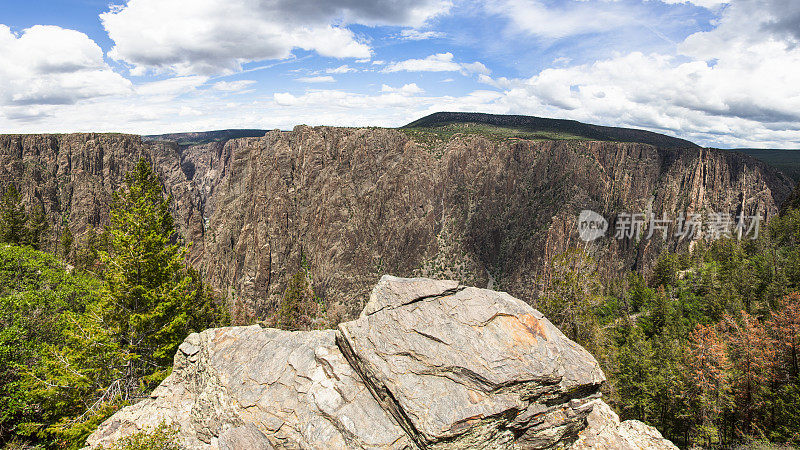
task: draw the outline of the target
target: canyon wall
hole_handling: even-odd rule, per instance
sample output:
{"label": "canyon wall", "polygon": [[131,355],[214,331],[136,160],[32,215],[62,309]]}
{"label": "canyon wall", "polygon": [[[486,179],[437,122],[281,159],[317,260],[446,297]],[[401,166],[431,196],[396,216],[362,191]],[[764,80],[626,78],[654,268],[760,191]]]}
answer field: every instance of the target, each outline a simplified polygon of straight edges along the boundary
{"label": "canyon wall", "polygon": [[[273,310],[294,273],[307,266],[314,291],[339,318],[353,318],[364,306],[370,288],[383,273],[455,279],[467,284],[501,289],[529,302],[534,298],[538,279],[549,272],[548,261],[557,254],[577,245],[596,256],[607,273],[630,269],[647,270],[663,249],[678,249],[690,243],[674,239],[614,240],[614,216],[620,212],[675,217],[680,213],[715,213],[774,216],[793,186],[791,180],[752,158],[727,151],[697,148],[663,149],[644,144],[570,140],[556,141],[499,140],[476,135],[457,135],[436,147],[415,142],[400,130],[297,126],[292,132],[272,131],[259,138],[244,138],[187,147],[165,142],[145,142],[133,135],[92,134],[0,136],[0,183],[19,183],[26,203],[42,203],[52,224],[52,243],[67,223],[79,240],[90,226],[100,226],[106,222],[111,192],[121,185],[124,173],[142,156],[151,159],[173,201],[173,209],[182,235],[191,243],[190,261],[237,308],[263,318]],[[607,236],[587,244],[578,238],[577,217],[582,209],[594,210],[612,221]]]}

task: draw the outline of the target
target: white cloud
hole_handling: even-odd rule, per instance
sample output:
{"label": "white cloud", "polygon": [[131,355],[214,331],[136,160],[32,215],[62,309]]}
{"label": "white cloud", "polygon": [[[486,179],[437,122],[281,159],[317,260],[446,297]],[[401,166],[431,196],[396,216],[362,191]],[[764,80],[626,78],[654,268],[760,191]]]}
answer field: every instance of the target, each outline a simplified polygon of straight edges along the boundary
{"label": "white cloud", "polygon": [[465,63],[461,64],[463,69],[470,73],[475,73],[480,74],[487,75],[491,74],[491,70],[489,69],[483,64],[479,62],[474,62],[472,63]]}
{"label": "white cloud", "polygon": [[296,104],[297,100],[295,96],[289,93],[277,93],[273,94],[274,102],[281,106],[290,106]]}
{"label": "white cloud", "polygon": [[384,69],[385,72],[397,72],[401,71],[416,72],[437,72],[460,71],[461,65],[453,61],[454,55],[448,52],[431,55],[423,59],[410,59],[394,63]]}
{"label": "white cloud", "polygon": [[[486,76],[481,81],[506,89],[504,101],[512,112],[566,117],[578,120],[615,125],[641,127],[680,135],[707,145],[730,146],[797,146],[800,141],[800,50],[790,33],[781,33],[772,27],[779,18],[761,1],[743,1],[724,8],[716,27],[710,31],[695,33],[678,45],[676,54],[645,54],[638,52],[618,56],[588,64],[548,68],[527,80],[514,80],[503,84]],[[781,12],[791,16],[791,7]]]}
{"label": "white cloud", "polygon": [[399,93],[403,95],[412,95],[419,94],[424,92],[424,90],[416,85],[416,83],[409,83],[411,84],[406,84],[399,88],[394,88],[385,84],[383,84],[381,88],[381,92],[394,92]]}
{"label": "white cloud", "polygon": [[438,38],[442,38],[446,36],[443,32],[429,31],[422,31],[415,29],[403,29],[400,34],[401,39],[406,40],[424,40]]}
{"label": "white cloud", "polygon": [[238,71],[245,62],[288,57],[295,48],[313,51],[323,56],[339,58],[371,58],[371,48],[345,26],[349,24],[420,26],[433,17],[448,12],[452,3],[444,0],[384,0],[374,1],[334,0],[323,2],[312,0],[229,0],[222,2],[215,0],[129,0],[126,5],[115,7],[99,17],[115,44],[108,56],[131,65],[134,73],[141,74],[150,69],[176,73],[180,75],[230,73]]}
{"label": "white cloud", "polygon": [[329,76],[317,76],[301,77],[295,80],[306,83],[331,83],[337,81],[333,77],[328,75]]}
{"label": "white cloud", "polygon": [[393,63],[382,70],[387,73],[404,71],[409,72],[454,72],[471,73],[487,74],[492,73],[486,66],[479,62],[467,63],[459,63],[454,60],[454,55],[449,52],[430,55],[423,59],[410,59]]}
{"label": "white cloud", "polygon": [[26,29],[19,35],[12,33],[9,27],[0,24],[0,106],[19,107],[5,113],[22,118],[36,118],[45,113],[36,109],[35,105],[69,105],[80,101],[104,96],[129,93],[131,89],[131,83],[123,77],[113,72],[104,61],[101,48],[83,33],[54,26],[36,26]]}
{"label": "white cloud", "polygon": [[[333,125],[368,125],[399,126],[430,113],[443,110],[454,111],[482,111],[499,113],[505,111],[506,106],[495,102],[503,98],[502,93],[490,91],[475,91],[461,97],[443,96],[431,97],[403,94],[401,90],[415,91],[414,87],[392,88],[387,85],[380,95],[370,95],[338,90],[314,90],[298,96],[287,93],[275,93],[273,99],[286,117],[291,117],[291,124],[299,123]],[[380,117],[380,121],[376,123],[376,117]]]}
{"label": "white cloud", "polygon": [[347,65],[342,65],[335,68],[329,68],[325,70],[326,73],[335,74],[340,74],[357,72],[358,70],[354,68],[352,68]]}
{"label": "white cloud", "polygon": [[514,81],[509,79],[505,77],[493,78],[485,74],[479,74],[478,81],[485,84],[493,86],[500,89],[509,89],[514,85]]}
{"label": "white cloud", "polygon": [[485,3],[485,7],[489,13],[507,18],[515,31],[524,33],[547,39],[557,39],[570,36],[610,31],[638,21],[633,10],[624,5],[614,5],[613,2],[592,0],[567,0],[560,3],[557,7],[540,0],[490,0]]}
{"label": "white cloud", "polygon": [[239,92],[244,91],[251,86],[257,82],[254,80],[238,80],[229,82],[225,81],[221,81],[214,84],[213,87],[216,90],[226,92]]}
{"label": "white cloud", "polygon": [[660,0],[664,3],[669,4],[691,4],[705,8],[710,9],[714,9],[731,2],[730,0]]}

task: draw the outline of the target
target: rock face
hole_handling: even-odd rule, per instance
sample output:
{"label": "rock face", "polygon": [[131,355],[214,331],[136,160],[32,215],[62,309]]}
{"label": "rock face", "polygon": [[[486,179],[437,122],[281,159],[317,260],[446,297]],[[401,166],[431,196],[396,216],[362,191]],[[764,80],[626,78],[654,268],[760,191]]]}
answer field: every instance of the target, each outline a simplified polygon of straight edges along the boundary
{"label": "rock face", "polygon": [[596,400],[587,421],[588,426],[580,435],[579,439],[570,447],[574,450],[607,449],[630,450],[652,449],[659,450],[679,450],[676,446],[669,441],[664,439],[660,433],[654,428],[636,420],[628,420],[621,423],[616,413],[604,402]]}
{"label": "rock face", "polygon": [[[172,374],[147,399],[123,409],[103,423],[86,441],[90,448],[107,445],[124,436],[165,423],[177,425],[184,445],[193,449],[301,448],[306,449],[356,448],[413,449],[457,448],[536,449],[580,443],[585,448],[615,448],[617,442],[668,444],[650,427],[622,425],[598,398],[604,375],[593,357],[559,331],[535,309],[505,293],[425,279],[405,279],[386,276],[374,288],[371,300],[380,305],[356,320],[341,324],[337,330],[290,332],[252,326],[214,329],[189,336],[179,349]],[[585,432],[587,417],[596,417]]]}
{"label": "rock face", "polygon": [[[577,218],[581,209],[592,209],[609,219],[621,212],[673,217],[681,213],[720,213],[772,216],[790,191],[793,182],[754,159],[728,151],[694,148],[660,148],[645,144],[590,141],[495,140],[476,135],[457,135],[432,147],[413,140],[401,130],[297,126],[292,132],[271,131],[261,138],[243,138],[186,147],[160,142],[144,142],[136,136],[96,134],[0,136],[0,183],[20,182],[26,203],[41,203],[50,217],[54,243],[66,219],[79,242],[90,224],[100,226],[106,222],[110,195],[140,156],[151,158],[173,200],[174,214],[183,234],[192,244],[190,259],[212,285],[229,297],[234,314],[241,310],[262,318],[273,311],[292,277],[306,261],[315,293],[345,320],[356,317],[366,304],[373,281],[385,272],[411,277],[454,278],[474,286],[494,286],[529,302],[537,279],[548,275],[550,258],[582,242],[578,239]],[[687,247],[687,241],[652,239],[637,242],[615,240],[608,235],[584,246],[604,263],[601,268],[610,273],[633,268],[646,271],[663,248]]]}
{"label": "rock face", "polygon": [[[346,361],[335,344],[335,331],[289,332],[254,326],[211,329],[190,335],[178,350],[172,374],[151,394],[151,398],[124,409],[103,424],[87,442],[91,446],[112,441],[133,431],[166,422],[180,425],[180,435],[188,448],[253,448],[275,446],[282,448],[403,448],[409,439],[387,412],[379,407],[362,381]],[[236,443],[247,442],[247,447]]]}

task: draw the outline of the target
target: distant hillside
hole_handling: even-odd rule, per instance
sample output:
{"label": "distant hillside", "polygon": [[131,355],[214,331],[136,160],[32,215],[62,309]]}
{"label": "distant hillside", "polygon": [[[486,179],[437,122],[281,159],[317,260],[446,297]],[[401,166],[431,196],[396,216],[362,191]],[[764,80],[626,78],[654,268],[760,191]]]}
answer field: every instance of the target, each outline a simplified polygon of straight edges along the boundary
{"label": "distant hillside", "polygon": [[232,139],[250,137],[262,137],[268,130],[250,129],[229,129],[223,130],[200,132],[173,133],[169,134],[143,136],[143,140],[148,141],[169,141],[174,142],[183,147],[187,146],[203,144],[213,142],[226,141]]}
{"label": "distant hillside", "polygon": [[791,178],[796,182],[800,182],[800,149],[734,149],[734,151],[740,152],[762,161],[782,172]]}
{"label": "distant hillside", "polygon": [[478,113],[439,112],[427,116],[405,125],[402,129],[413,132],[444,134],[444,138],[459,132],[476,132],[498,137],[530,139],[558,140],[563,139],[646,143],[664,148],[697,148],[697,145],[689,141],[643,130],[609,127],[587,124],[572,120],[554,119],[517,115],[501,115]]}

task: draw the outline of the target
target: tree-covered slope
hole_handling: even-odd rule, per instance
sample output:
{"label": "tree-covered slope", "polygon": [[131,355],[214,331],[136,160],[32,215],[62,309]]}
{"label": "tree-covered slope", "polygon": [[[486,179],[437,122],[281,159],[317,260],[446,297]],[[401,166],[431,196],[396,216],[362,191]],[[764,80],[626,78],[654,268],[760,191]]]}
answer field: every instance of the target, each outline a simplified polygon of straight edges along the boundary
{"label": "tree-covered slope", "polygon": [[30,244],[46,245],[47,241],[35,240],[38,221],[28,219],[28,210],[12,201],[19,194],[13,185],[2,186],[5,193],[0,204],[0,243],[0,281],[0,445],[36,446],[50,448],[82,448],[86,436],[104,419],[120,407],[144,396],[168,375],[176,347],[192,332],[227,324],[227,316],[194,269],[185,265],[186,244],[177,236],[167,199],[163,198],[160,182],[147,162],[140,160],[133,171],[126,174],[123,186],[114,193],[110,212],[111,220],[100,236],[90,241],[78,252],[64,250],[71,247],[61,244],[61,251],[77,268],[52,254],[35,250]]}
{"label": "tree-covered slope", "polygon": [[544,118],[532,116],[453,112],[438,112],[416,120],[402,127],[403,129],[433,132],[482,132],[488,134],[506,134],[523,138],[556,139],[573,139],[644,143],[666,148],[697,148],[696,144],[686,140],[644,130],[594,125],[571,120]]}
{"label": "tree-covered slope", "polygon": [[800,182],[800,149],[734,149],[737,151],[762,161],[779,170],[791,178],[796,182]]}

